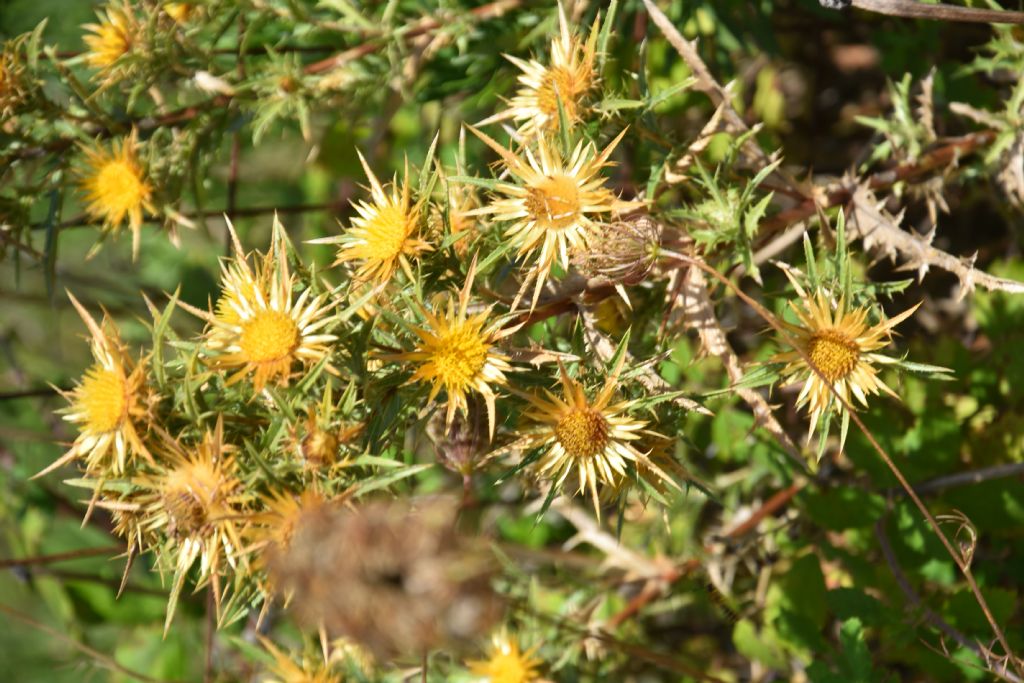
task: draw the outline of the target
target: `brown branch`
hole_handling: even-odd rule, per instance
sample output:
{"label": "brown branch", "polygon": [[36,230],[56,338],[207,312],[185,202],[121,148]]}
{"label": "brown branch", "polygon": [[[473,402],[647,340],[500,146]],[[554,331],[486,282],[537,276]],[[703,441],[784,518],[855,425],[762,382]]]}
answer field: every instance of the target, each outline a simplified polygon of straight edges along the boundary
{"label": "brown branch", "polygon": [[0,559],[0,569],[44,565],[103,555],[115,555],[124,551],[123,546],[108,546],[97,548],[88,548],[47,555],[40,555],[24,558],[18,558]]}
{"label": "brown branch", "polygon": [[853,193],[849,235],[862,238],[867,249],[880,251],[896,262],[897,256],[904,261],[903,268],[917,270],[920,278],[933,266],[956,275],[960,283],[959,298],[963,298],[977,286],[992,291],[1002,291],[1010,293],[1024,293],[1024,282],[994,276],[973,267],[974,258],[961,258],[931,246],[934,231],[923,237],[902,229],[897,225],[899,218],[890,217],[880,207],[872,192],[864,188],[859,188]]}
{"label": "brown branch", "polygon": [[[721,116],[725,125],[729,128],[739,131],[748,131],[749,127],[732,105],[732,95],[728,88],[718,83],[697,51],[696,43],[686,40],[661,10],[650,0],[643,0],[644,5],[654,23],[688,66],[696,79],[695,88],[707,95],[713,104],[717,107],[716,116]],[[754,139],[748,139],[741,148],[762,166],[768,165],[771,161]],[[786,173],[776,170],[775,174],[800,195],[804,196],[798,182]]]}
{"label": "brown branch", "polygon": [[205,641],[204,645],[205,651],[204,672],[203,683],[211,683],[215,674],[213,654],[216,634],[216,596],[214,587],[210,587],[207,591],[206,611],[205,620]]}
{"label": "brown branch", "polygon": [[[900,181],[913,181],[958,161],[962,156],[973,153],[993,143],[998,133],[990,130],[946,140],[943,144],[926,153],[916,161],[902,164],[893,169],[874,173],[866,179],[867,187],[872,190],[888,190]],[[759,229],[758,244],[763,245],[776,233],[795,223],[811,218],[821,210],[843,205],[851,201],[858,184],[855,180],[845,180],[822,188],[812,197],[792,208],[782,211],[762,222]]]}
{"label": "brown branch", "polygon": [[849,0],[852,6],[861,10],[888,16],[956,22],[1011,24],[1024,24],[1024,12],[992,10],[943,4],[927,4],[914,0]]}
{"label": "brown branch", "polygon": [[775,493],[745,520],[724,534],[724,539],[735,540],[755,530],[764,519],[774,514],[806,487],[808,480],[802,479],[795,482],[788,487]]}
{"label": "brown branch", "polygon": [[923,482],[914,485],[914,490],[920,494],[927,494],[939,492],[946,489],[975,484],[996,479],[1012,477],[1024,475],[1024,463],[1010,463],[942,476]]}
{"label": "brown branch", "polygon": [[[40,388],[0,393],[0,401],[15,400],[26,398],[43,397],[48,397],[58,395],[58,390],[52,387],[44,387]],[[65,390],[69,390],[67,387]]]}
{"label": "brown branch", "polygon": [[[697,332],[702,348],[708,353],[719,358],[731,382],[735,384],[742,380],[744,373],[741,362],[729,343],[725,333],[717,319],[708,293],[706,279],[697,267],[678,271],[680,277],[684,278],[678,297],[683,324],[688,328]],[[804,453],[792,440],[775,417],[771,407],[759,392],[751,388],[739,387],[734,390],[751,408],[757,423],[762,426],[773,436],[788,455],[803,467]]]}
{"label": "brown branch", "polygon": [[[303,204],[283,206],[264,206],[235,208],[231,213],[235,217],[255,217],[275,214],[289,215],[325,211],[341,212],[348,208],[348,204],[344,202],[327,202],[315,204]],[[70,229],[99,226],[101,223],[82,214],[58,224],[59,229]],[[186,218],[212,218],[221,217],[229,212],[229,207],[218,209],[209,209],[202,211],[183,212],[178,215]],[[45,228],[40,224],[34,224],[30,227],[34,230]],[[145,222],[152,223],[156,221],[151,217]]]}

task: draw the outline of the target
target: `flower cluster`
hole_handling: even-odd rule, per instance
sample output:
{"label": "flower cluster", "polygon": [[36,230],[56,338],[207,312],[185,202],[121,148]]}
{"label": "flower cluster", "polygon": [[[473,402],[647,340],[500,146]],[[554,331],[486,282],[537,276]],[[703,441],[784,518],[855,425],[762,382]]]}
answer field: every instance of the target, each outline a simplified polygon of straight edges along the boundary
{"label": "flower cluster", "polygon": [[[187,587],[209,588],[221,627],[249,615],[263,625],[275,606],[288,608],[320,640],[320,656],[292,656],[265,639],[273,682],[341,683],[348,667],[371,671],[375,660],[416,660],[435,648],[457,652],[467,674],[498,683],[537,682],[548,665],[541,640],[503,627],[495,560],[479,540],[493,531],[474,507],[535,498],[542,517],[552,504],[581,496],[596,530],[613,509],[620,524],[655,500],[666,513],[689,485],[705,488],[680,461],[688,411],[705,409],[668,385],[656,366],[669,355],[631,341],[630,314],[640,303],[684,300],[686,265],[710,262],[720,244],[737,242],[709,217],[726,215],[740,232],[756,226],[771,197],[754,200],[760,177],[743,194],[725,193],[700,215],[706,239],[658,211],[655,194],[615,183],[610,171],[630,130],[627,120],[604,126],[599,17],[585,37],[572,29],[562,6],[548,58],[508,59],[523,73],[507,108],[460,133],[460,161],[446,169],[434,144],[418,170],[405,158],[401,171],[382,183],[361,150],[356,153],[367,182],[338,232],[306,241],[333,248],[333,261],[323,272],[303,259],[276,215],[267,251],[247,253],[231,220],[225,220],[229,255],[221,260],[218,291],[205,302],[175,292],[163,309],[147,299],[152,344],[134,354],[107,312],[98,317],[68,294],[88,331],[93,362],[69,392],[64,417],[78,432],[66,452],[40,474],[77,463],[93,510],[106,510],[131,559],[144,554],[169,582],[166,630]],[[840,262],[831,279],[801,278],[786,269],[797,298],[788,305],[797,321],[772,319],[784,349],[765,363],[778,386],[802,385],[792,404],[809,413],[808,439],[837,415],[842,421],[841,452],[851,411],[882,392],[895,396],[879,367],[901,368],[901,360],[880,353],[916,307],[885,320],[871,292],[853,288],[848,268]],[[132,255],[137,256],[146,219],[181,220],[165,200],[152,130],[125,127],[74,148],[83,212],[107,234],[132,233]],[[104,87],[130,74],[155,26],[183,32],[206,11],[192,3],[165,3],[145,16],[126,2],[108,5],[88,29],[84,61]],[[12,103],[20,72],[5,51],[0,71],[0,105]],[[466,138],[497,161],[489,178],[464,162]],[[424,452],[430,440],[438,462],[459,475],[463,499],[431,495],[451,481]],[[286,100],[307,86],[276,78],[254,89]],[[661,343],[672,316],[670,311],[636,321]],[[461,648],[486,633],[494,633],[485,658],[461,659]],[[624,303],[621,326],[593,322],[608,302]],[[181,310],[202,330],[182,337],[172,321]],[[479,127],[511,121],[505,144]],[[704,340],[713,312],[693,325]],[[840,225],[839,261],[847,255]],[[301,61],[287,63],[302,78]]]}

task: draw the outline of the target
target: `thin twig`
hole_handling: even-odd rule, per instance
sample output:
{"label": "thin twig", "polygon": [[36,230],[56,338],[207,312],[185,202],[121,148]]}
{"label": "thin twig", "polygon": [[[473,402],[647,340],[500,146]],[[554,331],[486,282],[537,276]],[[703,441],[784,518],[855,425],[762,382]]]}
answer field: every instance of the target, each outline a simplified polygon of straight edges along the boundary
{"label": "thin twig", "polygon": [[724,534],[725,539],[735,540],[755,530],[762,520],[774,514],[806,487],[808,480],[802,479],[795,482],[788,487],[775,493],[752,514],[742,522],[738,524]]}
{"label": "thin twig", "polygon": [[[992,144],[998,134],[994,131],[984,131],[957,138],[948,139],[913,162],[909,162],[888,170],[871,174],[866,180],[867,187],[874,191],[890,189],[899,182],[918,180],[957,161],[964,156],[978,151]],[[765,244],[777,233],[794,224],[814,216],[821,210],[843,205],[850,202],[859,183],[849,179],[818,188],[811,197],[795,207],[782,211],[761,223],[758,235],[758,246]]]}
{"label": "thin twig", "polygon": [[113,658],[86,645],[72,638],[63,632],[45,625],[29,616],[0,603],[0,612],[46,634],[55,640],[66,643],[92,659],[98,665],[144,683],[175,683],[162,679],[158,679],[132,670],[120,664]]}
{"label": "thin twig", "polygon": [[215,672],[213,654],[216,630],[216,616],[215,595],[214,588],[210,587],[207,591],[206,611],[205,620],[205,648],[204,683],[209,683],[213,680]]}
{"label": "thin twig", "polygon": [[16,400],[25,398],[40,397],[48,397],[58,395],[58,390],[52,387],[40,387],[42,388],[29,389],[17,391],[0,393],[0,401]]}
{"label": "thin twig", "polygon": [[[255,217],[277,213],[282,214],[298,214],[314,212],[341,212],[347,208],[347,204],[340,202],[328,202],[313,204],[302,204],[283,206],[268,206],[240,207],[233,209],[233,217]],[[57,225],[61,229],[72,229],[98,226],[100,223],[83,214],[67,220]],[[180,215],[186,218],[215,218],[223,216],[228,212],[228,207],[217,209],[211,209],[200,211],[182,212]],[[32,224],[32,229],[41,229],[46,226]],[[156,222],[154,219],[148,222]]]}
{"label": "thin twig", "polygon": [[956,487],[975,484],[996,479],[1024,475],[1024,463],[1010,463],[938,477],[915,485],[914,490],[919,494],[929,494]]}
{"label": "thin twig", "polygon": [[53,564],[63,562],[101,555],[114,555],[124,552],[124,548],[120,546],[107,546],[98,548],[88,548],[47,555],[40,555],[23,558],[16,558],[0,559],[0,569]]}
{"label": "thin twig", "polygon": [[[907,602],[920,612],[924,621],[959,644],[963,648],[973,651],[983,660],[988,661],[986,653],[978,643],[971,640],[953,627],[938,614],[925,605],[916,592],[900,566],[885,532],[885,525],[886,517],[884,516],[875,523],[875,532],[882,554]],[[1001,679],[1013,683],[1021,683],[1022,679],[1008,672],[999,672],[990,667],[985,670]]]}

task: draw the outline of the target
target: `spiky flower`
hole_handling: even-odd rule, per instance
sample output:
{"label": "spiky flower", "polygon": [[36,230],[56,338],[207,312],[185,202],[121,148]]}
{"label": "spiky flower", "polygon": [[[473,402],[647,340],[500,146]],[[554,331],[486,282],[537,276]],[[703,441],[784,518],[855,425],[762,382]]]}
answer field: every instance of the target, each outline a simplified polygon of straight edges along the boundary
{"label": "spiky flower", "polygon": [[487,205],[472,211],[469,215],[488,215],[511,224],[505,235],[518,250],[518,255],[535,259],[530,275],[536,283],[531,304],[535,305],[545,281],[555,263],[568,269],[571,252],[586,247],[595,229],[595,218],[634,208],[640,204],[619,200],[605,185],[599,171],[611,165],[609,157],[624,135],[625,129],[599,153],[592,143],[578,142],[567,159],[548,138],[541,138],[534,148],[527,148],[518,156],[475,128],[470,129],[500,156],[505,167],[519,183],[498,182],[497,189],[505,197],[495,198]]}
{"label": "spiky flower", "polygon": [[364,200],[352,203],[359,215],[353,219],[350,228],[341,236],[311,240],[311,243],[341,245],[334,265],[353,262],[358,264],[355,276],[358,281],[387,283],[399,266],[411,280],[413,276],[409,259],[432,249],[431,245],[419,237],[422,208],[419,203],[413,204],[409,182],[409,170],[407,161],[401,188],[396,177],[390,185],[390,191],[386,191],[370,168],[362,153],[356,150],[370,184],[371,203]]}
{"label": "spiky flower", "polygon": [[263,678],[261,683],[342,683],[343,679],[341,674],[333,671],[331,666],[320,660],[303,656],[297,661],[287,653],[282,651],[266,638],[260,637],[260,642],[273,658],[273,662],[269,668],[269,678]]}
{"label": "spiky flower", "polygon": [[153,460],[142,438],[150,425],[152,396],[146,386],[145,357],[136,364],[128,354],[112,321],[105,315],[101,327],[74,296],[68,293],[69,298],[91,333],[90,345],[95,361],[72,392],[62,392],[71,404],[65,411],[64,419],[78,426],[80,432],[69,451],[39,474],[44,474],[74,459],[84,459],[86,472],[108,476],[121,476],[136,456]]}
{"label": "spiky flower", "polygon": [[182,587],[191,568],[199,561],[197,588],[211,583],[218,611],[223,593],[221,580],[225,573],[246,573],[247,566],[240,551],[242,547],[240,529],[248,498],[237,476],[233,448],[223,443],[223,418],[218,418],[215,428],[196,444],[185,444],[158,429],[161,439],[159,469],[139,476],[132,481],[139,488],[138,507],[144,518],[142,532],[167,539],[163,551],[173,572],[165,629],[170,626]]}
{"label": "spiky flower", "polygon": [[469,313],[470,296],[476,267],[474,258],[457,301],[449,297],[445,310],[423,311],[427,325],[412,329],[420,339],[415,351],[394,355],[387,358],[417,363],[419,366],[409,382],[427,382],[432,385],[428,401],[433,401],[443,388],[447,398],[446,425],[450,426],[457,410],[466,416],[468,411],[467,396],[475,391],[483,397],[488,410],[489,431],[492,437],[495,429],[495,398],[494,387],[508,384],[505,373],[511,370],[506,357],[496,350],[496,344],[519,328],[503,328],[502,320],[489,320],[493,306],[484,308],[473,314]]}
{"label": "spiky flower", "polygon": [[350,446],[357,436],[362,432],[365,425],[360,422],[339,423],[336,418],[338,408],[333,399],[333,388],[328,383],[318,403],[307,406],[305,420],[290,425],[288,439],[289,450],[294,454],[308,472],[322,471],[327,473],[336,465],[343,466],[348,458],[341,455],[342,449]]}
{"label": "spiky flower", "polygon": [[599,76],[596,67],[596,45],[599,32],[600,16],[593,25],[585,44],[570,29],[563,6],[559,3],[559,34],[551,43],[549,65],[536,60],[525,61],[510,55],[504,56],[523,72],[518,79],[521,86],[505,110],[483,121],[481,125],[511,119],[520,123],[518,132],[526,138],[558,131],[561,125],[559,104],[569,125],[580,122],[586,109],[586,100],[598,84]]}
{"label": "spiky flower", "polygon": [[538,669],[542,661],[533,657],[538,647],[532,647],[524,651],[520,650],[519,642],[504,629],[494,633],[486,659],[466,661],[470,673],[481,678],[488,683],[530,683],[539,679]]}
{"label": "spiky flower", "polygon": [[634,417],[629,413],[637,401],[627,400],[613,403],[625,354],[623,353],[594,400],[589,399],[582,385],[570,377],[560,363],[561,398],[546,389],[543,395],[524,395],[529,403],[523,417],[532,423],[527,439],[530,447],[543,449],[534,470],[539,478],[548,479],[555,488],[560,487],[573,472],[578,480],[578,494],[589,490],[597,517],[600,513],[598,485],[616,488],[626,479],[628,466],[632,465],[636,475],[658,480],[678,489],[677,483],[637,447],[640,439],[660,437],[647,429],[648,422]]}
{"label": "spiky flower", "polygon": [[126,220],[132,232],[133,257],[137,259],[144,211],[154,212],[154,208],[151,202],[152,189],[138,155],[137,137],[134,131],[129,137],[113,142],[109,150],[98,143],[91,147],[84,147],[85,167],[80,174],[79,183],[86,196],[86,213],[103,223],[104,230],[117,234]]}
{"label": "spiky flower", "polygon": [[[308,288],[293,300],[296,277],[290,272],[286,250],[287,239],[280,222],[275,220],[271,250],[256,259],[256,268],[251,268],[231,224],[229,228],[234,244],[234,256],[222,262],[222,293],[214,313],[180,304],[208,322],[205,348],[216,368],[233,372],[226,381],[230,385],[250,376],[256,392],[260,392],[271,381],[286,385],[294,373],[294,366],[299,365],[306,369],[326,358],[330,351],[329,344],[337,337],[321,332],[334,321],[331,312],[336,303],[325,293],[313,296]],[[328,371],[336,371],[329,364]]]}
{"label": "spiky flower", "polygon": [[100,69],[101,73],[109,72],[120,59],[131,51],[137,39],[140,26],[130,6],[126,2],[121,4],[112,4],[97,12],[99,23],[87,24],[83,27],[94,35],[85,35],[83,39],[88,49],[85,59],[90,66]]}
{"label": "spiky flower", "polygon": [[[775,355],[771,361],[787,363],[782,372],[786,384],[804,383],[797,400],[798,407],[807,406],[810,412],[809,440],[813,434],[820,418],[833,406],[833,390],[848,403],[852,403],[851,395],[861,406],[867,407],[867,396],[884,392],[895,397],[895,393],[879,379],[877,365],[895,363],[899,360],[875,352],[891,343],[893,328],[914,313],[920,303],[894,317],[874,325],[868,323],[870,309],[866,307],[851,308],[844,295],[835,305],[828,291],[820,289],[811,294],[805,291],[787,269],[786,273],[800,298],[799,302],[788,303],[799,321],[797,325],[782,320],[785,329],[796,344],[796,348]],[[845,408],[839,403],[836,411],[841,414]]]}

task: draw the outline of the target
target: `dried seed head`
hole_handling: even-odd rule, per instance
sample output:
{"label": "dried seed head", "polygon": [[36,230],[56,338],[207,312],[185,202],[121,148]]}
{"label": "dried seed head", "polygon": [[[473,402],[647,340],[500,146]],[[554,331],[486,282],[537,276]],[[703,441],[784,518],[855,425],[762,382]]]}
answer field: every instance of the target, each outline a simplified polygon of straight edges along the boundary
{"label": "dried seed head", "polygon": [[323,625],[330,634],[348,637],[360,643],[381,658],[418,654],[435,647],[450,648],[469,641],[489,627],[498,614],[498,605],[489,585],[490,564],[480,548],[460,536],[454,528],[456,505],[449,499],[430,499],[407,503],[374,501],[354,509],[336,508],[301,519],[294,530],[286,553],[268,552],[267,563],[273,583],[291,596],[297,616],[311,626]]}
{"label": "dried seed head", "polygon": [[637,216],[628,219],[599,225],[587,243],[587,247],[574,254],[574,264],[586,277],[604,279],[618,285],[635,285],[645,278],[658,258],[661,234],[660,226],[648,216]]}
{"label": "dried seed head", "polygon": [[477,396],[470,396],[467,401],[468,409],[466,413],[457,412],[450,424],[446,424],[445,414],[437,411],[427,425],[427,433],[434,445],[436,455],[439,463],[450,470],[467,478],[472,471],[475,462],[489,444],[487,418],[483,407]]}

